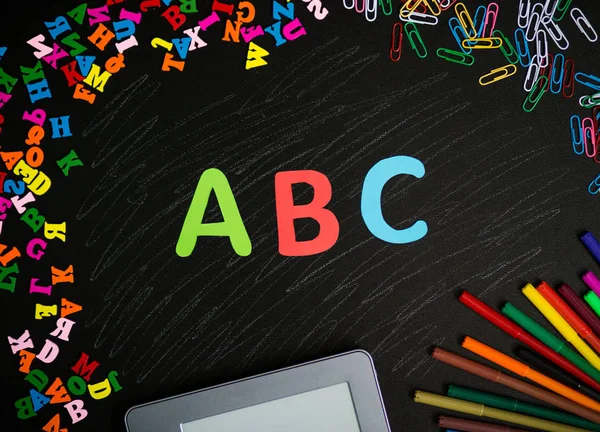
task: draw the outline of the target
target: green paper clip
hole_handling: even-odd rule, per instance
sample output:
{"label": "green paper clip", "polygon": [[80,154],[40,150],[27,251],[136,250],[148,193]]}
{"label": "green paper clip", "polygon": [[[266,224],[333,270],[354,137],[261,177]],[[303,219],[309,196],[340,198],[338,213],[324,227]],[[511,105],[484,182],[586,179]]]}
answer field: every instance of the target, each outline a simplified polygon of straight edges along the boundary
{"label": "green paper clip", "polygon": [[425,58],[427,55],[427,50],[425,46],[422,38],[416,26],[413,22],[407,22],[404,27],[407,37],[413,49],[420,58]]}
{"label": "green paper clip", "polygon": [[565,15],[571,4],[572,0],[559,0],[559,1],[555,9],[554,15],[552,18],[553,21],[557,22],[563,19]]}
{"label": "green paper clip", "polygon": [[530,112],[534,109],[541,99],[545,92],[545,88],[548,83],[548,76],[543,75],[538,77],[531,90],[528,94],[523,104],[523,110],[526,112]]}
{"label": "green paper clip", "polygon": [[474,65],[474,58],[472,55],[457,51],[445,48],[438,48],[437,53],[436,51],[437,56],[448,61],[468,66]]}
{"label": "green paper clip", "polygon": [[[392,0],[379,0],[379,4],[384,15],[388,16],[392,14],[393,10]],[[387,9],[388,7],[389,13],[386,9],[385,4],[387,4]]]}
{"label": "green paper clip", "polygon": [[500,38],[503,42],[500,48],[501,51],[508,61],[509,63],[513,64],[517,64],[519,61],[519,57],[517,52],[511,41],[506,37],[502,31],[495,29],[492,33],[494,37]]}

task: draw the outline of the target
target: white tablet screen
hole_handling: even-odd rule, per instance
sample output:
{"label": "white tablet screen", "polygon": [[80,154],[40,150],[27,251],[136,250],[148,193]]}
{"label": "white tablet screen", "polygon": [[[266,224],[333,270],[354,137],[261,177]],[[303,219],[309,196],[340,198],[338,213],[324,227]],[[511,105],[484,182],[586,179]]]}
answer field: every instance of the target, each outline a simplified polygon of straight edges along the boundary
{"label": "white tablet screen", "polygon": [[340,432],[360,432],[356,415],[348,383],[341,383],[335,385],[244,408],[182,424],[182,432]]}

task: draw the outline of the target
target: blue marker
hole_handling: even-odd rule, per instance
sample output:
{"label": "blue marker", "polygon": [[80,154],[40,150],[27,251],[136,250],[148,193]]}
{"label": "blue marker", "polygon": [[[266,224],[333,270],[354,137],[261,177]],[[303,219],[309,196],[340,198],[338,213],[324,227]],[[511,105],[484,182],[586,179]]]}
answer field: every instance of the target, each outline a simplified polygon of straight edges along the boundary
{"label": "blue marker", "polygon": [[600,243],[590,232],[586,232],[581,236],[581,240],[596,260],[600,263]]}

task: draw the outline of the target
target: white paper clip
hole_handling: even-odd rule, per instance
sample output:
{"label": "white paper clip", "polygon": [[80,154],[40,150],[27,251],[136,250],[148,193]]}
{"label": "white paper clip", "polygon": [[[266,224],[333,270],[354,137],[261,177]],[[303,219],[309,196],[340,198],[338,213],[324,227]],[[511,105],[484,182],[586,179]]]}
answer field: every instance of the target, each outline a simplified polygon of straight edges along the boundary
{"label": "white paper clip", "polygon": [[526,31],[526,40],[530,42],[534,41],[541,22],[542,13],[544,9],[544,5],[540,3],[536,3],[531,7],[529,16],[529,20],[528,25]]}
{"label": "white paper clip", "polygon": [[379,0],[365,0],[365,17],[367,21],[371,22],[375,21],[377,17],[378,1]]}
{"label": "white paper clip", "polygon": [[429,14],[421,13],[412,11],[405,18],[402,13],[399,16],[402,21],[408,22],[412,22],[417,24],[432,25],[437,25],[439,21],[437,16]]}
{"label": "white paper clip", "polygon": [[520,0],[519,6],[518,17],[518,26],[523,29],[526,29],[528,25],[529,19],[530,4],[530,0]]}
{"label": "white paper clip", "polygon": [[526,76],[523,87],[526,92],[530,92],[537,80],[539,76],[540,70],[539,59],[537,55],[534,55],[528,67]]}
{"label": "white paper clip", "polygon": [[571,8],[570,15],[580,31],[590,42],[595,42],[598,40],[598,36],[596,32],[588,20],[583,13],[579,8]]}
{"label": "white paper clip", "polygon": [[536,34],[536,51],[538,58],[540,67],[544,67],[548,66],[548,43],[546,31],[540,28]]}
{"label": "white paper clip", "polygon": [[548,34],[552,39],[556,45],[560,50],[566,50],[569,46],[569,42],[559,26],[554,20],[551,19],[547,21],[542,22]]}
{"label": "white paper clip", "polygon": [[544,10],[542,16],[542,21],[548,17],[552,18],[553,15],[560,0],[546,0],[546,2],[544,6]]}

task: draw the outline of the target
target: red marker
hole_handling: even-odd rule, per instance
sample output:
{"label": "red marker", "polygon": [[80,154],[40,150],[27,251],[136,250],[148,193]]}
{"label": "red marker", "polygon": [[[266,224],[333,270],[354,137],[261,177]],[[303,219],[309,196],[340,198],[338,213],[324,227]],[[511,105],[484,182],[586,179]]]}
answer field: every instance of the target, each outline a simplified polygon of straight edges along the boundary
{"label": "red marker", "polygon": [[514,338],[522,342],[567,372],[576,377],[598,391],[600,391],[600,384],[591,378],[563,357],[539,341],[515,323],[502,315],[466,291],[463,291],[459,297],[459,301],[468,307],[488,321]]}
{"label": "red marker", "polygon": [[542,282],[537,288],[538,291],[574,329],[582,338],[589,342],[592,347],[598,352],[600,353],[600,339],[594,334],[592,330],[564,301],[546,282]]}

